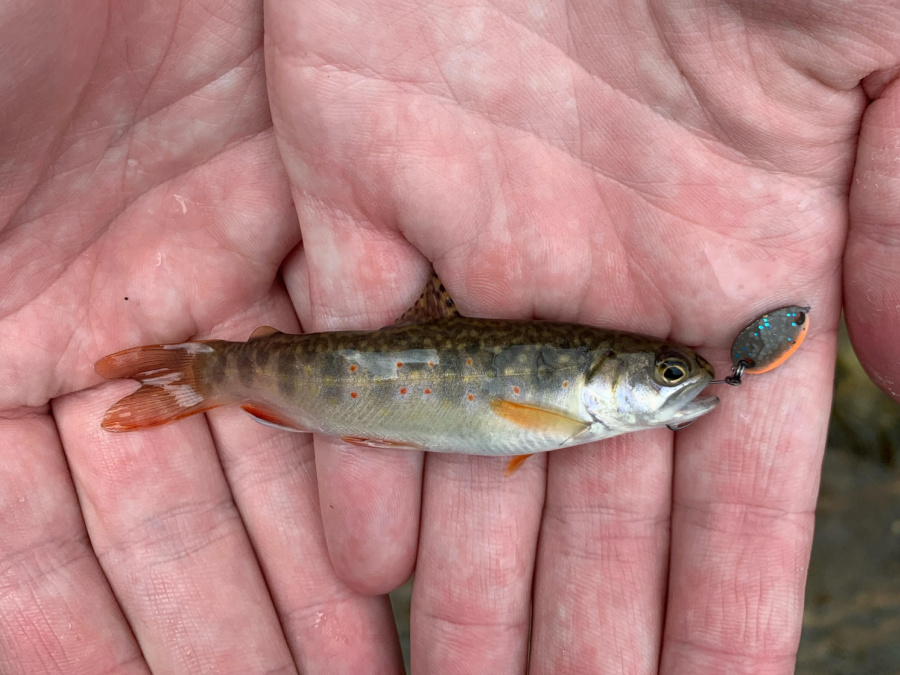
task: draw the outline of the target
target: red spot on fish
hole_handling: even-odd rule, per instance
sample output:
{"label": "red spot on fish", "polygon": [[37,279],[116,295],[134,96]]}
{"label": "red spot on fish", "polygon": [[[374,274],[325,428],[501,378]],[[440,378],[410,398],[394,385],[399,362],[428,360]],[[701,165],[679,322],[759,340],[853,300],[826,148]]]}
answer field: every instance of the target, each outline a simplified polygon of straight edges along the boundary
{"label": "red spot on fish", "polygon": [[562,384],[563,388],[567,388],[569,385],[568,381],[566,380],[565,382],[564,380]]}
{"label": "red spot on fish", "polygon": [[431,394],[431,389],[427,388],[424,391],[425,394]]}
{"label": "red spot on fish", "polygon": [[429,361],[428,364],[430,367],[434,367],[434,365],[435,365],[433,361]]}
{"label": "red spot on fish", "polygon": [[468,358],[467,361],[467,365],[471,366],[473,363],[472,359],[470,358]]}
{"label": "red spot on fish", "polygon": [[469,393],[468,397],[467,397],[470,402],[473,401],[474,401],[474,395],[470,394]]}
{"label": "red spot on fish", "polygon": [[400,388],[399,392],[401,395],[405,395],[407,392],[407,388],[403,387],[404,388]]}
{"label": "red spot on fish", "polygon": [[397,368],[401,368],[403,367],[403,363],[398,361],[396,365],[397,365]]}
{"label": "red spot on fish", "polygon": [[516,394],[518,394],[520,393],[520,389],[518,386],[514,386],[513,388],[513,392]]}
{"label": "red spot on fish", "polygon": [[349,369],[351,373],[352,372],[355,372],[358,368],[358,366],[356,365],[351,365]]}
{"label": "red spot on fish", "polygon": [[350,394],[351,398],[355,399],[356,398],[358,397],[358,393],[356,392],[351,392]]}

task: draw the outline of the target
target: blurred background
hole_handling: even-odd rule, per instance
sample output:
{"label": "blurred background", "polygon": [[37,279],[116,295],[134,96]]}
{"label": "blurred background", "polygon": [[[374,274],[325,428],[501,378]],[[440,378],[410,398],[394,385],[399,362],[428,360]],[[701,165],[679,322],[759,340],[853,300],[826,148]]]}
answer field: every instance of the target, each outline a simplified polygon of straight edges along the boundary
{"label": "blurred background", "polygon": [[[874,385],[862,369],[851,348],[845,329],[842,325],[836,372],[833,407],[818,503],[815,536],[807,586],[803,630],[796,671],[800,675],[900,675],[900,407]],[[410,588],[409,583],[390,595],[408,669]]]}
{"label": "blurred background", "polygon": [[851,348],[845,327],[841,327],[832,412],[818,503],[813,549],[806,592],[803,630],[796,672],[803,675],[900,675],[900,406],[874,386],[862,369]]}

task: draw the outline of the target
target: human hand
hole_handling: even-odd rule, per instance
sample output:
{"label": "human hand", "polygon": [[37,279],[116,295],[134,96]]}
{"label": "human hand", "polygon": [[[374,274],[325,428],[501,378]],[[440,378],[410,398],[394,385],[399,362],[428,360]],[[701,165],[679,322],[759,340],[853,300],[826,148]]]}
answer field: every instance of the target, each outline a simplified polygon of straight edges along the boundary
{"label": "human hand", "polygon": [[0,331],[4,346],[0,382],[0,673],[201,672],[394,672],[402,667],[388,600],[355,592],[333,574],[322,535],[310,438],[261,428],[238,410],[222,410],[162,429],[128,435],[110,435],[98,427],[104,410],[133,383],[78,391],[99,382],[92,363],[107,352],[134,344],[209,336],[245,339],[260,323],[298,329],[291,297],[304,289],[281,281],[302,257],[295,213],[271,128],[264,77],[260,2],[110,3],[42,1],[4,4],[0,10],[1,129],[0,138]]}
{"label": "human hand", "polygon": [[685,3],[575,2],[401,5],[373,0],[337,3],[313,0],[302,6],[270,2],[267,17],[268,80],[275,127],[300,215],[311,304],[297,307],[305,329],[371,328],[391,320],[415,297],[431,260],[463,312],[471,315],[572,320],[666,336],[699,347],[726,375],[730,342],[747,321],[773,307],[811,303],[811,332],[801,351],[780,369],[723,392],[719,409],[676,435],[661,429],[533,458],[508,480],[498,459],[371,452],[316,438],[316,461],[326,538],[338,575],[363,593],[384,593],[416,570],[411,623],[413,667],[418,672],[523,672],[589,672],[792,672],[799,636],[816,496],[829,407],[843,264],[849,322],[862,359],[882,386],[897,395],[900,368],[889,337],[900,329],[896,226],[898,122],[900,14],[886,3]]}

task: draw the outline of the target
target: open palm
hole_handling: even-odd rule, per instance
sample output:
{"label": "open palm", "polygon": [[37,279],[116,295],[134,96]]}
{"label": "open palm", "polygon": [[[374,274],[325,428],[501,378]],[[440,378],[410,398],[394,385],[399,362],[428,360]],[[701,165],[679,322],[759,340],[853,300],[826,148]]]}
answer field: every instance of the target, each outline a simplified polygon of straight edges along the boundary
{"label": "open palm", "polygon": [[[0,233],[0,542],[0,669],[11,672],[204,671],[393,672],[401,666],[386,593],[414,572],[413,666],[419,672],[522,672],[615,672],[790,672],[797,644],[844,274],[846,307],[857,347],[878,382],[897,397],[900,367],[882,335],[900,328],[897,234],[887,226],[897,203],[899,12],[838,5],[820,16],[779,2],[742,14],[728,4],[541,3],[400,5],[381,1],[268,3],[263,67],[263,8],[255,2],[191,2],[159,11],[129,3],[31,3],[0,15],[4,91],[0,206],[6,226]],[[289,331],[376,327],[401,314],[426,280],[430,260],[467,315],[568,320],[645,332],[697,346],[725,375],[730,341],[747,320],[780,304],[811,303],[811,336],[788,365],[725,392],[718,410],[677,435],[661,429],[533,458],[508,479],[499,459],[366,450],[268,429],[227,408],[150,432],[111,436],[98,427],[103,412],[129,385],[94,387],[93,360],[111,351],[142,343],[212,336],[243,340],[260,323]]]}

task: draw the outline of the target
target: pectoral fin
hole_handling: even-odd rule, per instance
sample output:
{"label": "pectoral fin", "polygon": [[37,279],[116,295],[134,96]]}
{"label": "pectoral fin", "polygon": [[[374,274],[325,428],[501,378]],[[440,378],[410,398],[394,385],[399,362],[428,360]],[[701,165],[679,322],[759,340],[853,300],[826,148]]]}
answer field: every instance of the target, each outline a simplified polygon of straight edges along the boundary
{"label": "pectoral fin", "polygon": [[545,433],[555,433],[570,438],[578,436],[589,428],[590,424],[561,413],[530,405],[518,403],[502,399],[494,399],[489,403],[493,412],[504,419],[522,428]]}

